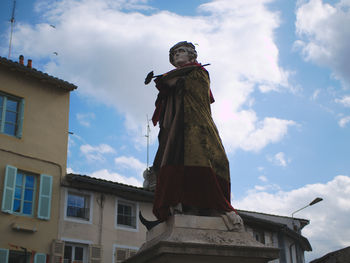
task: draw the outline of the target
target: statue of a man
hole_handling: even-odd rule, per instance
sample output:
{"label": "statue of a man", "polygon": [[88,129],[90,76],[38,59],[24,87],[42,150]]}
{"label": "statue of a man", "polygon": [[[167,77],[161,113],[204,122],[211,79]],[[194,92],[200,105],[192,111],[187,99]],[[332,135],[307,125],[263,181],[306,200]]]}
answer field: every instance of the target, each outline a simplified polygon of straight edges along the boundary
{"label": "statue of a man", "polygon": [[175,211],[182,213],[193,213],[198,215],[237,214],[230,203],[230,184],[229,163],[217,129],[212,118],[210,104],[214,102],[210,87],[209,72],[197,62],[197,54],[194,44],[184,41],[178,43],[170,49],[169,55],[170,63],[177,68],[155,79],[156,85],[159,92],[156,102],[156,109],[152,119],[155,126],[159,122],[160,131],[158,136],[159,146],[153,164],[153,169],[157,176],[157,181],[153,211],[158,220],[164,221]]}

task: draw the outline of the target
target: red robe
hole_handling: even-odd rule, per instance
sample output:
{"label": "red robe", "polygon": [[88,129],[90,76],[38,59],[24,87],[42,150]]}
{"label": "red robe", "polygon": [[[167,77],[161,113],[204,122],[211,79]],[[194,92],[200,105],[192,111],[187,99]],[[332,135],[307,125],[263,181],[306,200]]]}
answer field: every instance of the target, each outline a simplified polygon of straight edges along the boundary
{"label": "red robe", "polygon": [[153,167],[157,175],[157,183],[153,211],[157,218],[165,221],[170,214],[170,207],[175,206],[180,203],[184,206],[202,209],[212,209],[221,212],[229,212],[234,210],[230,203],[230,184],[229,163],[215,124],[212,119],[210,105],[213,100],[210,89],[209,73],[203,67],[195,67],[191,71],[183,72],[179,77],[175,85],[169,87],[163,79],[156,80],[159,93],[156,103],[156,111],[152,118],[155,124],[159,119],[160,131],[158,136],[159,146],[154,160]]}

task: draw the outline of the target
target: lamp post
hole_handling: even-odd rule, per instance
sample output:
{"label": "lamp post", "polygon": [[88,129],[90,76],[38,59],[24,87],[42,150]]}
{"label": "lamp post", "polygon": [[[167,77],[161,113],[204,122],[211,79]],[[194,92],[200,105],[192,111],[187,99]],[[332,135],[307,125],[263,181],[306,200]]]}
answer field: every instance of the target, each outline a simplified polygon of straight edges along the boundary
{"label": "lamp post", "polygon": [[311,202],[307,205],[297,210],[292,213],[292,218],[294,218],[294,214],[304,209],[317,203],[323,200],[322,198],[318,197],[316,198]]}

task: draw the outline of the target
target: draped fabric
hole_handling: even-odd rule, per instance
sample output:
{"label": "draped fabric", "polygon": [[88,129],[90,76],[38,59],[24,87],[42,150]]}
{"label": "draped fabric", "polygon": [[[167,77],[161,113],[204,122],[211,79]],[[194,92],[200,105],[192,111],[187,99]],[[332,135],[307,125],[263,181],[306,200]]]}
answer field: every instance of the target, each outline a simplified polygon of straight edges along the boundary
{"label": "draped fabric", "polygon": [[199,66],[177,78],[177,82],[170,86],[160,80],[156,82],[160,92],[157,100],[160,131],[158,136],[159,142],[159,147],[153,164],[153,168],[157,174],[157,183],[153,211],[158,219],[165,220],[170,214],[170,207],[175,206],[180,203],[185,206],[203,209],[212,209],[222,212],[228,212],[234,210],[230,203],[230,184],[229,163],[215,124],[212,119],[210,105],[211,101],[210,82],[208,72]]}

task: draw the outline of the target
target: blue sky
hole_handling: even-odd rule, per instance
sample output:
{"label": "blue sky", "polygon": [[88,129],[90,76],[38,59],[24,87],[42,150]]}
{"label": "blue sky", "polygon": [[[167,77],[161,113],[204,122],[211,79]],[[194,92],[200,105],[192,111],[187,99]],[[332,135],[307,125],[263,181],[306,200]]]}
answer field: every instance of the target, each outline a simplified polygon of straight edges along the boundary
{"label": "blue sky", "polygon": [[[61,0],[53,1],[17,0],[16,17],[11,59],[16,61],[19,55],[33,59],[33,67],[75,84],[80,88],[71,93],[70,130],[74,134],[69,137],[68,170],[79,173],[139,186],[143,185],[142,172],[146,166],[146,137],[147,118],[152,115],[156,91],[153,85],[144,86],[143,82],[147,73],[152,70],[158,75],[172,69],[168,59],[168,50],[175,43],[185,40],[197,43],[198,61],[210,64],[211,87],[216,101],[212,106],[212,111],[230,161],[233,206],[237,208],[289,216],[294,211],[320,196],[325,200],[298,213],[298,217],[310,219],[311,223],[302,232],[309,239],[315,251],[305,254],[310,260],[330,251],[350,245],[350,122],[350,53],[350,30],[345,25],[350,23],[350,2],[346,0],[331,1],[313,0],[284,1],[280,0],[183,0],[179,1],[143,0]],[[0,56],[8,57],[9,36],[12,0],[3,0],[0,5]],[[150,163],[157,148],[157,128],[151,126]]]}

